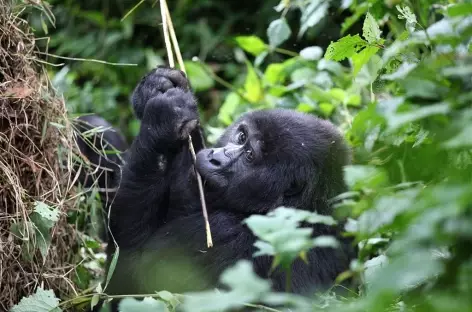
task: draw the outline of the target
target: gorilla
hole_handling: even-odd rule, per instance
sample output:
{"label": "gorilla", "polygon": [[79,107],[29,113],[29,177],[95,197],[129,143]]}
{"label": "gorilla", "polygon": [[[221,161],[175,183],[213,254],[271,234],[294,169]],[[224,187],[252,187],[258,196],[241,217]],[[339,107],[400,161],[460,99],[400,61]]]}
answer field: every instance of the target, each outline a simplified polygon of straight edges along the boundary
{"label": "gorilla", "polygon": [[[181,71],[159,66],[141,79],[132,96],[132,104],[137,117],[141,120],[141,130],[130,147],[115,200],[111,208],[110,223],[111,236],[108,245],[108,264],[119,246],[118,260],[106,292],[111,295],[152,293],[162,290],[181,293],[219,287],[218,278],[223,271],[240,259],[252,260],[254,271],[261,277],[270,279],[275,291],[284,291],[286,275],[280,270],[271,271],[272,257],[262,256],[253,258],[255,237],[242,221],[252,214],[265,214],[280,206],[293,207],[328,215],[333,212],[328,200],[345,190],[342,167],[350,162],[350,152],[341,135],[331,123],[306,114],[284,109],[253,111],[245,114],[225,131],[214,147],[205,148],[199,121],[197,104],[186,77]],[[330,287],[339,273],[347,270],[354,253],[351,242],[341,237],[339,228],[316,224],[307,226],[313,227],[313,236],[334,235],[340,238],[341,248],[314,248],[307,255],[308,263],[298,260],[293,263],[291,274],[291,292],[305,294]],[[205,229],[198,192],[195,169],[202,176],[214,247],[206,249]],[[191,135],[197,156],[195,167],[187,144]]]}

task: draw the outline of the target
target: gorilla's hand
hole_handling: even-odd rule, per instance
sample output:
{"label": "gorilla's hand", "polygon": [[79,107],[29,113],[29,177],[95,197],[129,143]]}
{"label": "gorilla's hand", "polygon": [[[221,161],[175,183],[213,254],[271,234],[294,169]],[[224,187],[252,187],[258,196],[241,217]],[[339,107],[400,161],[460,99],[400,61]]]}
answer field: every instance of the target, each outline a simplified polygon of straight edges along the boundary
{"label": "gorilla's hand", "polygon": [[190,134],[198,125],[198,112],[196,102],[191,92],[183,90],[179,88],[172,88],[165,92],[153,97],[146,103],[142,124],[142,131],[145,131],[149,137],[152,137],[155,143],[164,142],[173,142],[187,139]]}
{"label": "gorilla's hand", "polygon": [[187,79],[182,71],[165,67],[158,67],[150,72],[145,76],[141,80],[135,89],[132,96],[132,102],[133,108],[138,119],[142,120],[146,105],[151,98],[164,93],[168,90],[174,88],[178,88],[184,91],[189,91],[189,84]]}

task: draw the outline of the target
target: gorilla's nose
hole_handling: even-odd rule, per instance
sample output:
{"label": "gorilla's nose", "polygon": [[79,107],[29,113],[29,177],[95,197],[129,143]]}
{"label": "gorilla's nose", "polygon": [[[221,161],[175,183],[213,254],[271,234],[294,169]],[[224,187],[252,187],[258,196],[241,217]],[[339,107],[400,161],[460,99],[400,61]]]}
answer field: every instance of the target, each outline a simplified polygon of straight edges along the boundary
{"label": "gorilla's nose", "polygon": [[220,167],[224,166],[224,164],[228,162],[227,156],[225,154],[224,148],[213,148],[212,150],[211,148],[208,154],[208,160],[210,163],[211,164],[216,167]]}

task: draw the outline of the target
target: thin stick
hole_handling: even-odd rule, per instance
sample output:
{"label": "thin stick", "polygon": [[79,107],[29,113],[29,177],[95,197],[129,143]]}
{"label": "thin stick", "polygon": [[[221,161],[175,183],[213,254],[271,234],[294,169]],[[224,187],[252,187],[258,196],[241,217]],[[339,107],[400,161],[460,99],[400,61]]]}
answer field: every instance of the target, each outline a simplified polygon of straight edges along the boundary
{"label": "thin stick", "polygon": [[[184,64],[171,18],[169,10],[167,5],[166,0],[160,0],[160,4],[163,27],[165,41],[169,62],[170,67],[174,67],[174,62],[172,48],[171,43],[169,39],[169,32],[170,34],[177,58],[180,67],[183,72],[186,73]],[[207,243],[207,247],[210,248],[213,246],[211,231],[208,216],[205,199],[203,188],[202,178],[199,173],[195,169],[199,191],[199,195],[202,208],[203,215],[205,222],[205,228]],[[194,166],[196,161],[196,154],[193,145],[191,135],[188,139],[189,145],[189,149],[193,158]]]}
{"label": "thin stick", "polygon": [[168,7],[166,2],[164,1],[165,2],[166,16],[168,24],[168,27],[172,42],[175,52],[179,66],[184,73],[186,73],[185,67],[181,53],[173,24]]}
{"label": "thin stick", "polygon": [[162,25],[165,43],[166,48],[167,50],[167,54],[170,68],[171,67],[175,67],[171,43],[169,37],[168,25],[167,18],[166,9],[167,5],[165,0],[160,0],[160,7],[161,11]]}

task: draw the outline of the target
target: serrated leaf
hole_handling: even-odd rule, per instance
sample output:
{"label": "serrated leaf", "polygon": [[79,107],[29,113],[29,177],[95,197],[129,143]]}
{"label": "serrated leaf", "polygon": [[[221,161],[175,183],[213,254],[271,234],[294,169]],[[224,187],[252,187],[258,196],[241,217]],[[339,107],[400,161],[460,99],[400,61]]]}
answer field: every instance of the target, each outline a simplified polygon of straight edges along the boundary
{"label": "serrated leaf", "polygon": [[45,290],[40,287],[39,286],[34,294],[27,297],[23,297],[19,303],[11,308],[11,312],[59,312],[63,311],[59,308],[59,299],[57,298],[52,290]]}
{"label": "serrated leaf", "polygon": [[257,56],[263,52],[267,50],[267,46],[259,37],[255,36],[236,36],[235,40],[239,46],[239,47],[255,56]]}
{"label": "serrated leaf", "polygon": [[364,21],[363,28],[363,37],[371,44],[377,43],[381,38],[381,36],[380,38],[381,33],[380,29],[376,21],[372,15],[368,12]]}
{"label": "serrated leaf", "polygon": [[326,51],[325,55],[325,59],[330,60],[340,61],[352,56],[359,51],[367,46],[367,42],[361,38],[358,34],[354,36],[349,35],[342,38],[335,42],[331,42]]}
{"label": "serrated leaf", "polygon": [[369,46],[365,48],[361,51],[362,52],[357,53],[352,56],[353,68],[353,75],[356,76],[365,64],[367,64],[373,55],[374,55],[378,52],[379,48],[375,46]]}
{"label": "serrated leaf", "polygon": [[280,18],[282,19],[278,19],[271,22],[267,30],[267,35],[269,39],[269,43],[272,48],[274,48],[278,46],[284,42],[289,38],[291,34],[291,30],[289,26],[284,18]]}

